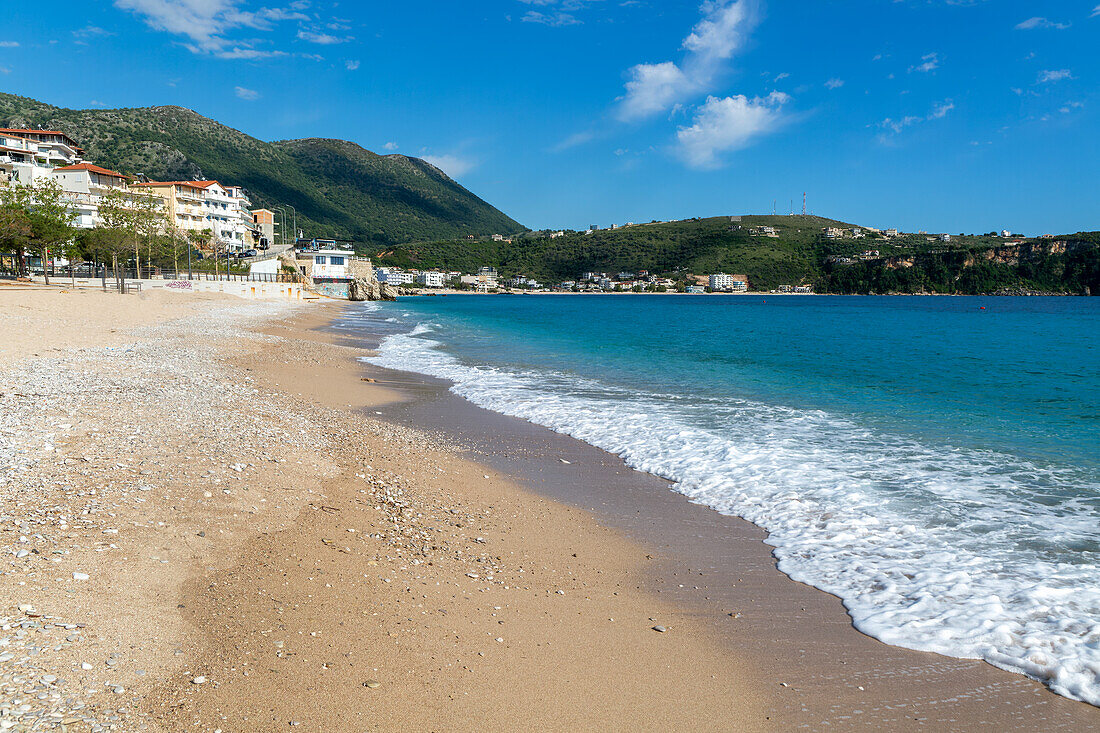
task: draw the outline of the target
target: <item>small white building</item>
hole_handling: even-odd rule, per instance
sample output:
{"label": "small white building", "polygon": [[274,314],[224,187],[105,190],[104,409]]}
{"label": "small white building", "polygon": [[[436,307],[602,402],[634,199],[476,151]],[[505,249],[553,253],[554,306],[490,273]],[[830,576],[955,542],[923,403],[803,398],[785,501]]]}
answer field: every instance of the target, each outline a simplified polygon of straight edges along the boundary
{"label": "small white building", "polygon": [[349,250],[335,248],[334,244],[322,244],[315,249],[301,250],[297,252],[297,259],[310,261],[309,275],[316,281],[329,282],[349,282],[353,278],[351,270],[351,262],[354,258],[354,253]]}

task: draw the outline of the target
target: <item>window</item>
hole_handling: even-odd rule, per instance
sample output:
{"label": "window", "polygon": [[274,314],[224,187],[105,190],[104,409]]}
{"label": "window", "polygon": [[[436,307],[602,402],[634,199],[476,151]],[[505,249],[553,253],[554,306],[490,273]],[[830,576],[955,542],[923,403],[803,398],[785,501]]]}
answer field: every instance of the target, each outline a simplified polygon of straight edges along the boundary
{"label": "window", "polygon": [[335,265],[341,266],[345,265],[345,258],[340,256],[334,256],[330,258],[330,264]]}
{"label": "window", "polygon": [[314,263],[318,265],[322,265],[326,264],[326,258],[323,256],[314,256]]}

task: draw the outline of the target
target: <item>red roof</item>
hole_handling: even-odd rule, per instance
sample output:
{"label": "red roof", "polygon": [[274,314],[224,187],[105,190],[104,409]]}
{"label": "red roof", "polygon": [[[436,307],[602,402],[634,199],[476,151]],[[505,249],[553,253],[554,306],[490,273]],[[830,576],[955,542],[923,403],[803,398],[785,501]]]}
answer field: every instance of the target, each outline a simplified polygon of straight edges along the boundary
{"label": "red roof", "polygon": [[191,181],[152,181],[145,183],[138,183],[133,185],[138,186],[149,186],[153,187],[168,186],[184,186],[194,188],[204,188],[201,186],[197,185],[197,182]]}
{"label": "red roof", "polygon": [[18,134],[28,134],[51,135],[61,136],[70,141],[75,142],[72,138],[65,133],[60,131],[40,130],[24,128],[0,128],[0,132]]}
{"label": "red roof", "polygon": [[127,179],[129,177],[120,173],[113,171],[88,163],[81,163],[72,166],[57,168],[54,170],[61,171],[77,171],[84,170],[107,176],[123,179]]}
{"label": "red roof", "polygon": [[204,189],[214,184],[218,184],[224,188],[218,181],[214,180],[195,181],[191,183],[196,186]]}

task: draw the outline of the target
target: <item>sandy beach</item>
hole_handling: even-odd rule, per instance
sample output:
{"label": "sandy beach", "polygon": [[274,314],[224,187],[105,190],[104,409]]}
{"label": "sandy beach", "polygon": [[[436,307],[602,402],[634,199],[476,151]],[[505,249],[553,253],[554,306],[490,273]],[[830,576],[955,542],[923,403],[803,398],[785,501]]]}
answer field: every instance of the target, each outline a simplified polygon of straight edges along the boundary
{"label": "sandy beach", "polygon": [[687,502],[659,479],[631,471],[613,456],[544,429],[472,407],[433,380],[364,366],[356,361],[370,344],[350,341],[326,326],[347,304],[331,301],[291,305],[167,293],[128,295],[2,286],[0,292],[0,569],[0,725],[15,730],[269,731],[458,730],[860,730],[1084,730],[1100,726],[1100,710],[1053,695],[1035,681],[978,663],[888,647],[855,631],[838,600],[779,574],[759,528]]}

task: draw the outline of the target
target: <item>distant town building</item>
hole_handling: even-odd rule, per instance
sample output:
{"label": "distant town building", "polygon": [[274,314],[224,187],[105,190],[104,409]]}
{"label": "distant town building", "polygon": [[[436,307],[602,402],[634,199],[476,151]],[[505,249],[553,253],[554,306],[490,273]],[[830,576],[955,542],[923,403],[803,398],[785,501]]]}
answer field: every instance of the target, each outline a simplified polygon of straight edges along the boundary
{"label": "distant town building", "polygon": [[445,273],[436,271],[421,271],[416,276],[416,283],[428,288],[442,288],[446,285],[447,276]]}
{"label": "distant town building", "polygon": [[724,273],[718,273],[709,275],[709,286],[712,290],[719,291],[728,291],[733,289],[733,280],[732,275]]}
{"label": "distant town building", "polygon": [[709,276],[709,286],[713,291],[724,292],[743,292],[748,290],[748,280],[747,276],[734,274],[716,273]]}

